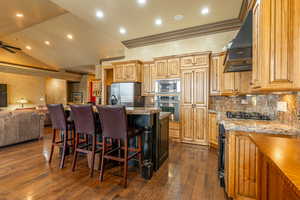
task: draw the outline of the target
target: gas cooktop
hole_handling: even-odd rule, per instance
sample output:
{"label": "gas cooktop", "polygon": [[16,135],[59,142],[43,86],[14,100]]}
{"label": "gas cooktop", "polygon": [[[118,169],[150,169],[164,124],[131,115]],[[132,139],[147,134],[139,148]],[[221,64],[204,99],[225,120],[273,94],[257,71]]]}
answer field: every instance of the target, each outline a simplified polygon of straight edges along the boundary
{"label": "gas cooktop", "polygon": [[260,120],[271,120],[270,116],[261,114],[262,113],[252,112],[228,112],[230,111],[226,112],[226,114],[227,118],[236,119],[243,119]]}

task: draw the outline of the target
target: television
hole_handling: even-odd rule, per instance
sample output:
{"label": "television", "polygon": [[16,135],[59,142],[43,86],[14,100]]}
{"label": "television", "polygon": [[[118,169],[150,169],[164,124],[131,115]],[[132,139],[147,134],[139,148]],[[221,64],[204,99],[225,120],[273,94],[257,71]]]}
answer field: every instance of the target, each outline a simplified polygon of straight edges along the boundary
{"label": "television", "polygon": [[7,107],[7,84],[0,84],[0,107]]}

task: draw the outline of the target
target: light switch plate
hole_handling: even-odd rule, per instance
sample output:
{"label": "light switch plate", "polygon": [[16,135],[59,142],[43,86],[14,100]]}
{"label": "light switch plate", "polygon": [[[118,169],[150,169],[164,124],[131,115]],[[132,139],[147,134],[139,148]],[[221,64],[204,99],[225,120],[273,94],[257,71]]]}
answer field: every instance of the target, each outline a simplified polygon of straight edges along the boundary
{"label": "light switch plate", "polygon": [[287,112],[287,102],[277,102],[277,111],[283,112]]}

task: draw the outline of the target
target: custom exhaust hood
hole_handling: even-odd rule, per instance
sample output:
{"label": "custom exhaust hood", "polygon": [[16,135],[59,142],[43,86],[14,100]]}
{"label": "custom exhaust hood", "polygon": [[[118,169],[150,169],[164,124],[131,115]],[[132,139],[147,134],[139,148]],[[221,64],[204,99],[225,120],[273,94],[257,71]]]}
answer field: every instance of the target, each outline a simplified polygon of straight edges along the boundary
{"label": "custom exhaust hood", "polygon": [[224,72],[235,72],[248,71],[252,71],[252,18],[253,14],[251,9],[251,11],[249,11],[248,15],[235,39],[228,46],[228,48],[226,54],[225,63],[225,67]]}

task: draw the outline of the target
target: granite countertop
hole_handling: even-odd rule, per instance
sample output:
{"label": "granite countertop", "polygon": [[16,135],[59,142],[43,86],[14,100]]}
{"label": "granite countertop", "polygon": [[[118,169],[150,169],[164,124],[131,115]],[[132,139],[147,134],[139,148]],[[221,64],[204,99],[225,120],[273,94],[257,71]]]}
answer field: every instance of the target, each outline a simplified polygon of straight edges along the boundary
{"label": "granite countertop", "polygon": [[135,115],[148,115],[160,113],[160,108],[152,107],[126,107],[127,114],[133,115],[137,114]]}
{"label": "granite countertop", "polygon": [[171,112],[160,112],[160,119],[163,119],[170,116],[171,114]]}
{"label": "granite countertop", "polygon": [[233,119],[224,119],[219,121],[219,123],[224,125],[225,129],[229,131],[234,131],[251,132],[260,133],[273,134],[277,134],[295,136],[300,136],[300,129],[299,129],[295,127],[283,124],[277,121],[263,121],[253,120]]}
{"label": "granite countertop", "polygon": [[300,139],[295,139],[275,137],[270,137],[270,136],[250,134],[251,139],[258,148],[260,152],[261,152],[271,160],[279,169],[282,174],[287,177],[288,181],[294,186],[298,195],[300,194],[300,150],[299,145],[300,147]]}

